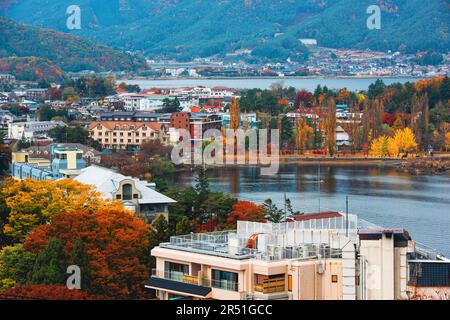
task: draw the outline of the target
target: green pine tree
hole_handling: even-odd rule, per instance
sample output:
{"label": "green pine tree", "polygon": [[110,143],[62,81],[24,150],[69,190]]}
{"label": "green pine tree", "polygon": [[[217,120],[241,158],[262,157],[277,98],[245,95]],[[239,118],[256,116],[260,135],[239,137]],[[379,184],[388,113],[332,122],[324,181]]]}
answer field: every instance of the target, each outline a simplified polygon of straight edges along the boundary
{"label": "green pine tree", "polygon": [[185,216],[181,218],[176,225],[176,235],[185,235],[190,233],[191,231],[192,233],[192,226],[191,221]]}
{"label": "green pine tree", "polygon": [[51,239],[45,249],[38,254],[33,269],[33,273],[31,277],[31,283],[34,284],[59,285],[65,285],[67,276],[66,271],[68,266],[64,252],[64,248],[62,242],[58,239]]}
{"label": "green pine tree", "polygon": [[75,242],[74,247],[72,251],[70,260],[71,264],[79,267],[81,272],[81,289],[87,292],[92,292],[91,284],[92,278],[90,264],[90,259],[88,254],[87,249],[82,239],[80,239]]}

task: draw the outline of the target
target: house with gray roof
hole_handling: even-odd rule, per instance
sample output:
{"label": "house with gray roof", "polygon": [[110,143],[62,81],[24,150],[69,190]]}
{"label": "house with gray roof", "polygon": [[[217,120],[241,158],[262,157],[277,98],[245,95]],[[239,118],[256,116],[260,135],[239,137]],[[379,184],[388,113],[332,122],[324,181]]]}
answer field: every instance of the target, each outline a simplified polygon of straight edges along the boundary
{"label": "house with gray roof", "polygon": [[157,216],[164,215],[168,221],[168,206],[176,201],[160,193],[155,190],[156,185],[136,178],[125,176],[110,169],[93,165],[82,170],[81,174],[77,176],[74,180],[86,184],[95,186],[96,190],[102,194],[107,199],[121,200],[125,207],[136,214],[144,218],[149,222],[153,221]]}

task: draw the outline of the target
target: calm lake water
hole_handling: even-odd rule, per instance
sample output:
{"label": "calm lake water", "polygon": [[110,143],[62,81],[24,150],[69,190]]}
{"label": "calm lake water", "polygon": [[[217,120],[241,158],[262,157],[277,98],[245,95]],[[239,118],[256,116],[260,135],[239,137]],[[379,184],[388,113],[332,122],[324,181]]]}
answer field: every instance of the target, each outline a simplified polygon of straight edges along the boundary
{"label": "calm lake water", "polygon": [[[330,89],[339,89],[344,87],[350,90],[366,90],[373,83],[377,80],[373,78],[305,78],[285,79],[259,78],[257,79],[187,79],[165,80],[124,80],[130,84],[138,84],[142,89],[157,88],[173,88],[180,87],[205,86],[209,87],[220,86],[239,89],[257,88],[266,89],[275,83],[281,83],[287,87],[292,86],[298,89],[305,89],[312,91],[319,85],[326,86]],[[382,78],[386,84],[398,83],[415,82],[419,78]]]}
{"label": "calm lake water", "polygon": [[[450,175],[429,175],[413,176],[388,167],[368,166],[321,166],[321,210],[345,211],[345,196],[349,195],[349,211],[375,224],[386,227],[402,227],[409,231],[414,240],[434,248],[446,256],[450,258]],[[208,170],[211,189],[228,193],[240,199],[261,203],[269,197],[283,209],[284,192],[290,198],[295,209],[306,213],[317,212],[319,207],[318,178],[318,166],[287,164],[281,166],[277,176],[261,176],[257,167],[232,167]],[[183,172],[177,175],[177,183],[181,186],[195,184],[195,173]]]}

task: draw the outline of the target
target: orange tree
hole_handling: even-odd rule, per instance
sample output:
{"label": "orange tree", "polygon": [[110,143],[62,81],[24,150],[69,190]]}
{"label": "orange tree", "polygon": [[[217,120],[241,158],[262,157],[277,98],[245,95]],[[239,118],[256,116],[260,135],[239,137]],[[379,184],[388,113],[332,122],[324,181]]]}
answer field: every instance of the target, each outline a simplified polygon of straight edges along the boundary
{"label": "orange tree", "polygon": [[85,292],[78,290],[71,290],[64,286],[52,285],[28,285],[14,288],[4,291],[0,292],[0,300],[4,299],[15,300],[91,300],[92,298]]}
{"label": "orange tree", "polygon": [[0,200],[6,209],[6,214],[2,217],[3,233],[17,241],[23,240],[36,226],[50,222],[52,216],[61,212],[66,212],[79,210],[94,211],[109,208],[120,209],[124,208],[121,203],[104,199],[100,193],[96,191],[93,186],[82,184],[71,179],[67,179],[55,181],[38,181],[30,179],[19,181],[9,179],[0,187]]}
{"label": "orange tree", "polygon": [[239,220],[243,221],[264,222],[266,221],[264,212],[262,206],[256,204],[252,202],[246,201],[240,201],[233,205],[233,210],[227,220],[227,224],[229,228],[236,228],[237,222]]}
{"label": "orange tree", "polygon": [[[56,239],[60,241],[64,249],[65,259],[69,264],[80,265],[82,280],[84,275],[89,275],[90,280],[87,288],[81,288],[96,298],[109,299],[138,299],[144,297],[142,288],[143,282],[149,278],[149,271],[146,265],[148,261],[147,255],[150,237],[149,227],[144,222],[127,211],[111,210],[99,210],[94,212],[76,211],[54,215],[49,224],[40,225],[24,240],[24,247],[27,251],[38,254],[46,249],[48,244]],[[76,254],[75,245],[82,242],[87,254],[87,261]]]}

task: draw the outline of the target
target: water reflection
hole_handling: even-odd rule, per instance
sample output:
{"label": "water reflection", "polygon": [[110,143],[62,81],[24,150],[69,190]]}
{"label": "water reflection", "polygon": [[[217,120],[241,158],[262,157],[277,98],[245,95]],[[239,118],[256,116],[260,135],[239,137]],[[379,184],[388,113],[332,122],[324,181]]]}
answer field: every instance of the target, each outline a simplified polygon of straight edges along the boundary
{"label": "water reflection", "polygon": [[[350,210],[361,217],[377,224],[392,227],[406,227],[416,240],[435,247],[443,253],[450,257],[450,183],[450,176],[412,176],[406,173],[390,168],[371,166],[322,166],[320,172],[322,182],[320,186],[321,192],[321,210],[345,210],[345,196],[350,196]],[[319,197],[318,174],[318,166],[290,164],[281,166],[278,174],[274,176],[261,176],[258,167],[237,167],[217,168],[208,170],[210,178],[210,185],[212,189],[227,192],[241,199],[262,203],[265,199],[270,198],[277,204],[282,206],[285,191],[296,209],[306,212],[314,212],[318,210]],[[177,175],[177,184],[181,186],[195,184],[195,172],[182,172]]]}

